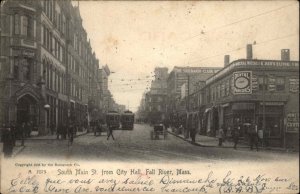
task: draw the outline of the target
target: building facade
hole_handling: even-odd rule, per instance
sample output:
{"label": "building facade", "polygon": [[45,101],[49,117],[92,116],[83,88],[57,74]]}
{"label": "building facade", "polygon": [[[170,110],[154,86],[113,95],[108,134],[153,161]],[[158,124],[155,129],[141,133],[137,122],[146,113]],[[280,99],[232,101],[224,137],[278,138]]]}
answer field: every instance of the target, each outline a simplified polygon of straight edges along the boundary
{"label": "building facade", "polygon": [[[263,138],[266,145],[282,147],[289,147],[298,146],[299,124],[299,61],[289,61],[289,51],[283,50],[287,54],[280,60],[273,60],[243,59],[233,61],[207,80],[205,85],[198,93],[200,104],[199,109],[202,121],[201,132],[208,135],[215,136],[217,129],[222,125],[229,129],[229,134],[235,123],[239,122],[242,124],[248,123],[257,125],[260,137]],[[246,137],[246,131],[241,130],[241,137]]]}
{"label": "building facade", "polygon": [[202,86],[206,79],[218,72],[222,68],[208,67],[175,67],[170,73],[167,79],[167,114],[169,119],[175,126],[180,124],[187,125],[187,118],[191,111],[192,113],[192,109],[190,97]]}
{"label": "building facade", "polygon": [[[31,122],[34,127],[42,134],[48,133],[50,127],[57,127],[67,123],[64,121],[75,122],[79,125],[87,125],[89,116],[95,108],[98,110],[101,104],[100,99],[101,94],[100,79],[98,74],[99,62],[92,49],[85,30],[82,25],[82,20],[79,12],[79,8],[72,6],[71,1],[57,1],[53,0],[41,1],[29,1],[5,1],[1,7],[1,90],[1,123],[7,123],[14,122],[18,124],[25,122]],[[90,110],[90,103],[94,108]]]}
{"label": "building facade", "polygon": [[154,71],[155,75],[154,74],[155,79],[153,80],[151,84],[150,91],[145,94],[145,112],[147,113],[143,113],[146,115],[148,122],[153,123],[159,122],[163,122],[166,118],[166,113],[167,93],[167,82],[166,82],[168,75],[168,68],[162,67],[156,67]]}

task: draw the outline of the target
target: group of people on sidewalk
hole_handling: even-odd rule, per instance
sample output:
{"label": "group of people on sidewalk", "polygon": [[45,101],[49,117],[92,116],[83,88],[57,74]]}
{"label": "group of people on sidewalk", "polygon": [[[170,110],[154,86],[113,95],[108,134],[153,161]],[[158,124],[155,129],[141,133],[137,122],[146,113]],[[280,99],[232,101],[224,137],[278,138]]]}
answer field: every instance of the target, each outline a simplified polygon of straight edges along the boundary
{"label": "group of people on sidewalk", "polygon": [[[220,126],[218,132],[217,130],[216,138],[218,138],[218,146],[223,146],[223,143],[231,136],[233,143],[233,148],[236,149],[241,139],[241,135],[245,133],[245,137],[249,140],[250,149],[253,150],[254,145],[256,149],[258,152],[258,145],[260,141],[260,139],[258,133],[257,125],[254,123],[250,123],[250,122],[242,124],[238,118],[234,122],[233,126],[227,126],[226,128],[224,124]],[[191,138],[191,143],[194,144],[196,140],[197,131],[195,123],[191,122],[186,122],[188,123],[178,121],[176,125],[172,126],[173,130],[176,134],[183,134],[185,138]]]}
{"label": "group of people on sidewalk", "polygon": [[252,151],[254,146],[255,145],[257,152],[258,150],[259,137],[258,134],[257,125],[254,123],[245,123],[242,125],[239,121],[239,119],[238,118],[236,122],[234,125],[232,131],[229,126],[228,128],[227,128],[222,125],[221,126],[218,131],[217,137],[219,141],[219,142],[218,146],[222,146],[227,137],[227,133],[228,129],[231,131],[231,135],[233,140],[234,145],[233,148],[236,149],[239,142],[242,129],[243,128],[249,140],[250,148]]}

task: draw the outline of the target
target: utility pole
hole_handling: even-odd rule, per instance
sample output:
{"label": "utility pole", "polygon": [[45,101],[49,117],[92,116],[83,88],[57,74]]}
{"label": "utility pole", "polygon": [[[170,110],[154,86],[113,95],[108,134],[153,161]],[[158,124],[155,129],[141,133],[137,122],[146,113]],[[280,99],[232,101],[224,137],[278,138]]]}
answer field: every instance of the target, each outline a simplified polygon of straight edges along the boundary
{"label": "utility pole", "polygon": [[264,146],[265,142],[265,126],[266,128],[265,121],[265,91],[266,87],[265,76],[265,68],[263,71],[263,92],[262,90],[263,94],[263,116],[262,131],[262,145],[264,148],[265,144]]}

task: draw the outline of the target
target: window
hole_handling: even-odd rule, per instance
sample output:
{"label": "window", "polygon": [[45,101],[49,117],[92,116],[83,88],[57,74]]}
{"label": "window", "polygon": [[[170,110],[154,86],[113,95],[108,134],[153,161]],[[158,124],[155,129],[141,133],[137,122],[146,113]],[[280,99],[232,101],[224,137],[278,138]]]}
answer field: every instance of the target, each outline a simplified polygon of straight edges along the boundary
{"label": "window", "polygon": [[20,18],[19,14],[15,14],[14,17],[14,33],[16,34],[20,34]]}
{"label": "window", "polygon": [[14,58],[14,77],[15,79],[19,79],[19,62],[18,58]]}
{"label": "window", "polygon": [[229,86],[229,80],[227,80],[225,84],[226,84],[225,87],[225,96],[229,96],[229,89],[230,91]]}
{"label": "window", "polygon": [[33,22],[31,18],[32,17],[27,16],[23,16],[23,27],[22,31],[24,36],[29,37],[33,37]]}
{"label": "window", "polygon": [[61,17],[63,18],[62,21],[63,19],[62,26],[62,33],[65,34],[66,32],[66,20],[64,15]]}
{"label": "window", "polygon": [[276,80],[276,90],[279,91],[284,91],[285,89],[285,79],[282,77],[277,77]]}
{"label": "window", "polygon": [[161,111],[161,105],[158,105],[157,110],[160,111]]}
{"label": "window", "polygon": [[262,90],[268,91],[267,90],[267,79],[263,77],[260,77],[258,78],[259,90],[263,91]]}
{"label": "window", "polygon": [[59,42],[58,43],[58,52],[57,50],[58,54],[57,56],[60,61],[61,61],[61,46]]}
{"label": "window", "polygon": [[225,83],[224,85],[222,82],[221,87],[220,97],[224,97],[225,93]]}

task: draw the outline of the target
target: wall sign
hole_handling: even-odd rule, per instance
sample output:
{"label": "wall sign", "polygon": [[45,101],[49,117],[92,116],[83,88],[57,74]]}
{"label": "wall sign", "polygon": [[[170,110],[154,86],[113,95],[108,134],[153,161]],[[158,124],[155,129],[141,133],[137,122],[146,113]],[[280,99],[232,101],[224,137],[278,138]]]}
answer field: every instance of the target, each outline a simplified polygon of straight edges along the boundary
{"label": "wall sign", "polygon": [[286,131],[289,132],[299,132],[299,113],[293,112],[295,113],[288,113],[287,116]]}
{"label": "wall sign", "polygon": [[299,92],[299,79],[297,78],[290,78],[289,81],[289,85],[290,87],[289,88],[290,92],[296,93]]}
{"label": "wall sign", "polygon": [[233,73],[233,93],[236,94],[251,94],[252,92],[251,84],[252,78],[252,71],[238,71]]}

